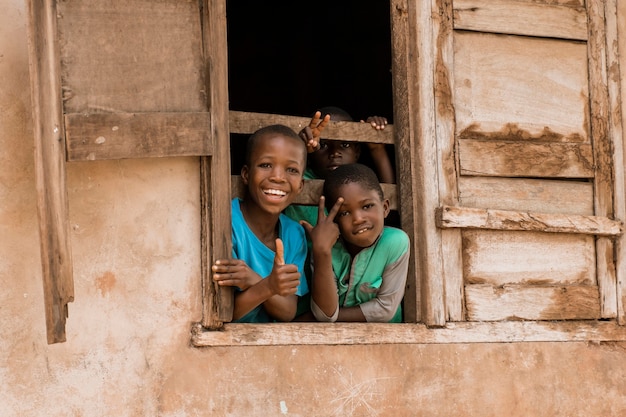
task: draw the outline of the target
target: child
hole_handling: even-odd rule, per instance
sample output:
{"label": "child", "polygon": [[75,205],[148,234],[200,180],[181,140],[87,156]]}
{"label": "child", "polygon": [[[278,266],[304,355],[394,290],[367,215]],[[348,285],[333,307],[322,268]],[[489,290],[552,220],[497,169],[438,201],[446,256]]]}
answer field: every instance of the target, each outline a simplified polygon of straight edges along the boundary
{"label": "child", "polygon": [[[308,157],[308,166],[304,175],[304,179],[325,179],[328,174],[338,166],[346,164],[357,163],[361,154],[361,144],[354,141],[345,141],[320,139],[321,133],[330,120],[335,121],[354,121],[344,109],[332,106],[323,108],[316,112],[309,125],[300,131],[299,135],[307,145]],[[395,174],[384,144],[367,143],[375,168],[378,173],[380,182],[387,183],[395,183]],[[310,206],[292,205],[284,213],[296,221],[305,220],[313,225],[317,222],[317,208]],[[375,130],[383,130],[387,124],[386,118],[378,116],[371,116],[366,120]],[[320,117],[325,114],[324,118]]]}
{"label": "child", "polygon": [[[313,277],[311,285],[311,310],[318,321],[402,322],[401,302],[404,294],[409,258],[409,238],[402,230],[384,226],[384,220],[389,212],[389,201],[385,199],[376,174],[369,168],[361,164],[341,165],[327,175],[318,209],[319,219],[315,227],[305,221],[301,222],[312,239],[312,263]],[[324,210],[325,204],[328,211],[327,217]]]}
{"label": "child", "polygon": [[235,295],[233,321],[245,322],[291,321],[295,316],[298,297],[309,292],[303,269],[307,251],[304,229],[297,223],[281,213],[302,190],[307,153],[305,145],[292,129],[281,125],[272,125],[258,130],[249,139],[246,152],[245,164],[241,170],[241,177],[247,188],[243,199],[232,199],[232,229],[233,259],[220,259],[212,266],[213,278],[219,285],[234,286],[239,289]]}

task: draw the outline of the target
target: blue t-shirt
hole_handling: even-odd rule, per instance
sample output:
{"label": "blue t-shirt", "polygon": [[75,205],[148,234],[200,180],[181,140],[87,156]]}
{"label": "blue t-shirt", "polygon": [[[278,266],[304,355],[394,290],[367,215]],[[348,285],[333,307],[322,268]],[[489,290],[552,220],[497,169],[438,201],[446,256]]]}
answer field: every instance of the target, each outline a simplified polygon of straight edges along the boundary
{"label": "blue t-shirt", "polygon": [[[248,266],[263,278],[267,277],[271,273],[274,263],[275,253],[259,240],[249,227],[244,218],[240,206],[241,199],[235,198],[231,202],[233,258],[245,261]],[[307,255],[307,247],[304,229],[296,222],[281,213],[279,217],[279,224],[278,237],[283,241],[284,249],[284,258],[285,264],[296,264],[300,273],[300,284],[295,294],[301,296],[308,293],[308,286],[303,272],[305,260]],[[238,320],[236,322],[268,322],[273,321],[261,304]]]}

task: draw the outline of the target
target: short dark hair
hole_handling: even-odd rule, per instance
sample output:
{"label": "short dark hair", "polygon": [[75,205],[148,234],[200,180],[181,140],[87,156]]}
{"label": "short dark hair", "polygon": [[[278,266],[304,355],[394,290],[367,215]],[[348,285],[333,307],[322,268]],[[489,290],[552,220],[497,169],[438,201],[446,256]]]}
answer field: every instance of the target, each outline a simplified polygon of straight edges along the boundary
{"label": "short dark hair", "polygon": [[349,121],[352,121],[353,119],[349,113],[345,110],[339,107],[333,106],[326,106],[319,109],[323,118],[326,114],[330,114],[332,119],[332,115],[340,116],[341,117]]}
{"label": "short dark hair", "polygon": [[323,188],[323,194],[326,198],[325,204],[329,211],[335,203],[338,197],[337,193],[340,186],[351,183],[357,183],[367,190],[373,190],[377,192],[381,200],[384,200],[384,194],[377,177],[374,171],[366,165],[357,163],[339,166],[328,174],[325,180]]}
{"label": "short dark hair", "polygon": [[264,136],[268,134],[277,134],[295,139],[302,144],[305,149],[304,155],[306,159],[306,146],[303,141],[294,130],[284,125],[278,124],[270,125],[259,129],[252,134],[248,140],[246,148],[245,160],[245,164],[249,165],[251,156],[254,150]]}

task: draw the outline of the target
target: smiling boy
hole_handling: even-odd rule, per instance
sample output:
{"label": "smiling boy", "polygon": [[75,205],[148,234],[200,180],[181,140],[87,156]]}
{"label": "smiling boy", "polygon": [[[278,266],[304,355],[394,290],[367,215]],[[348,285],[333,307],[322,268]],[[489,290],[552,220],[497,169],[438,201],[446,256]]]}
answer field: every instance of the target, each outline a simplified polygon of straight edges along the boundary
{"label": "smiling boy", "polygon": [[236,287],[233,320],[241,322],[291,321],[296,315],[297,297],[308,293],[308,288],[303,272],[307,250],[304,229],[297,223],[281,213],[303,189],[303,174],[306,164],[306,146],[293,130],[283,125],[272,125],[258,130],[249,139],[245,158],[246,162],[241,171],[241,176],[247,190],[243,199],[232,199],[232,228],[233,258],[217,260],[212,267],[213,278],[219,285]]}
{"label": "smiling boy", "polygon": [[[327,175],[318,209],[318,221],[315,227],[305,221],[301,222],[311,237],[312,243],[313,275],[311,295],[311,309],[316,319],[321,321],[402,322],[401,303],[404,293],[409,261],[409,238],[402,230],[384,226],[384,220],[389,212],[389,201],[385,199],[376,175],[369,167],[359,164],[350,164],[338,167]],[[323,211],[326,204],[328,215]]]}

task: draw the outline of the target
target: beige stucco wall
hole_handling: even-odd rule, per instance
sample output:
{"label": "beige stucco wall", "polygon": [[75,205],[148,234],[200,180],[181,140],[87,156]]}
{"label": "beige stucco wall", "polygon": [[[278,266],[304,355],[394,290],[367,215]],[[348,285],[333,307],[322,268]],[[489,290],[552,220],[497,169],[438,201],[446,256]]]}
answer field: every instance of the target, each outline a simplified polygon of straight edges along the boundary
{"label": "beige stucco wall", "polygon": [[[36,210],[26,32],[26,8],[24,0],[0,0],[0,213],[0,416],[333,416],[337,415],[384,416],[626,416],[626,344],[548,343],[480,344],[317,347],[245,347],[196,349],[189,346],[189,325],[200,318],[198,178],[197,161],[190,158],[69,164],[68,185],[74,261],[76,302],[70,303],[66,343],[51,345],[46,344]],[[626,1],[620,0],[620,31],[626,34]],[[621,48],[626,51],[626,37],[621,38]]]}

